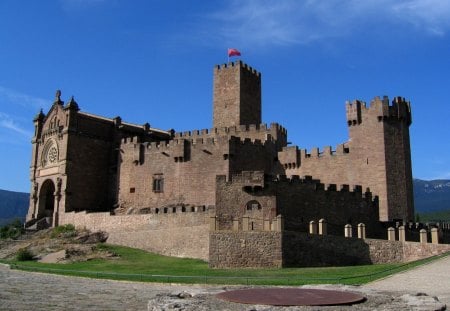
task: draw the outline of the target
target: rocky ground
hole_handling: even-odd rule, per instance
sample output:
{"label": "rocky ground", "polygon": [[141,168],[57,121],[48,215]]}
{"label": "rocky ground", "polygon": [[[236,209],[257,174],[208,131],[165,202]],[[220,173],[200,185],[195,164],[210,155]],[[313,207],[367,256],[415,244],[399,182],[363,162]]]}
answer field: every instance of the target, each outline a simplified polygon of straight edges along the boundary
{"label": "rocky ground", "polygon": [[57,234],[51,229],[34,232],[28,232],[16,240],[9,239],[5,240],[0,240],[0,259],[10,259],[16,256],[17,252],[22,249],[30,251],[38,261],[50,263],[65,263],[75,261],[83,261],[98,258],[107,258],[114,257],[114,254],[108,252],[97,248],[97,243],[106,241],[108,235],[103,232],[90,232],[86,230],[71,230]]}

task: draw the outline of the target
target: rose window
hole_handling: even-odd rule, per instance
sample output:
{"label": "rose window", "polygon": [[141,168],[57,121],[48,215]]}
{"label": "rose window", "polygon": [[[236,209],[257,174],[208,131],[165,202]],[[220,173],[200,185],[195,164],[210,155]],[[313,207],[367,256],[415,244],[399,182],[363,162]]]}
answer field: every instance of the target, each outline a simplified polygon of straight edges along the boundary
{"label": "rose window", "polygon": [[49,141],[44,148],[42,155],[42,166],[47,166],[57,164],[58,160],[59,153],[58,148],[55,142],[53,141]]}
{"label": "rose window", "polygon": [[49,165],[50,164],[52,164],[56,162],[58,157],[58,151],[56,147],[54,146],[53,146],[49,149],[47,157]]}

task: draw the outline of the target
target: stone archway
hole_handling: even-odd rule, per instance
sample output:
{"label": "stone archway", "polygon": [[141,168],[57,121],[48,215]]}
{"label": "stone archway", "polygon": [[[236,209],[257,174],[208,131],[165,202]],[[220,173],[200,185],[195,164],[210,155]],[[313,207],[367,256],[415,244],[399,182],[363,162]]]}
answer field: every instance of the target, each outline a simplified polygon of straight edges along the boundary
{"label": "stone archway", "polygon": [[[37,219],[51,217],[53,217],[55,206],[55,185],[53,181],[47,178],[42,185],[39,194]],[[51,224],[51,221],[48,223]]]}

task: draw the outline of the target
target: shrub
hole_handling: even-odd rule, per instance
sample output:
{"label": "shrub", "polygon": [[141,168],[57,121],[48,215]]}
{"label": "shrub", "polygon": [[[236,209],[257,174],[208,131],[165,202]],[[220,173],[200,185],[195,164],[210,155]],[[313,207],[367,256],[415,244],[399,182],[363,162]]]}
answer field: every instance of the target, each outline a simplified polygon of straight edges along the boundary
{"label": "shrub", "polygon": [[66,225],[58,226],[53,229],[51,233],[51,238],[61,237],[72,237],[76,235],[76,233],[74,225],[70,224],[68,224]]}
{"label": "shrub", "polygon": [[16,239],[24,232],[23,224],[22,223],[19,219],[15,219],[15,220],[8,224],[4,226],[0,227],[0,237],[1,239],[5,239],[9,238]]}
{"label": "shrub", "polygon": [[19,261],[28,261],[33,260],[33,255],[28,249],[24,248],[23,248],[19,250],[16,255],[16,259]]}

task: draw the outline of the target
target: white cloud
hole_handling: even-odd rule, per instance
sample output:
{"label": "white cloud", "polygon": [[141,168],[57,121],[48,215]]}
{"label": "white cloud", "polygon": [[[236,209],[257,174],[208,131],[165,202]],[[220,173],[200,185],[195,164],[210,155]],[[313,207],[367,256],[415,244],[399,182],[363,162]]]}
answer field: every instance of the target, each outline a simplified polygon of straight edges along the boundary
{"label": "white cloud", "polygon": [[214,37],[223,42],[243,46],[254,46],[303,44],[323,39],[345,36],[356,31],[372,30],[381,25],[395,27],[402,26],[413,26],[415,31],[433,35],[443,35],[450,30],[450,0],[329,0],[325,1],[319,0],[287,0],[283,1],[275,0],[233,0],[228,2],[227,6],[208,16]]}
{"label": "white cloud", "polygon": [[51,103],[50,101],[18,92],[4,87],[0,86],[0,101],[3,105],[7,105],[12,106],[19,105],[23,107],[28,108],[33,111],[43,108],[48,107]]}
{"label": "white cloud", "polygon": [[450,1],[446,0],[410,0],[408,1],[400,1],[392,6],[392,10],[400,19],[428,32],[437,35],[445,35],[450,28]]}
{"label": "white cloud", "polygon": [[0,127],[2,127],[12,131],[21,135],[27,138],[31,138],[34,134],[32,132],[20,126],[10,115],[3,113],[0,112]]}

